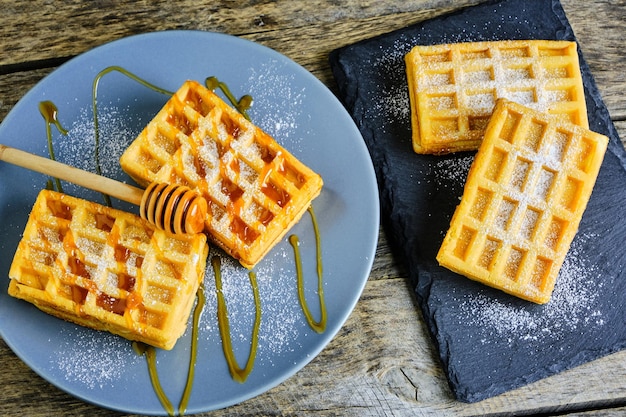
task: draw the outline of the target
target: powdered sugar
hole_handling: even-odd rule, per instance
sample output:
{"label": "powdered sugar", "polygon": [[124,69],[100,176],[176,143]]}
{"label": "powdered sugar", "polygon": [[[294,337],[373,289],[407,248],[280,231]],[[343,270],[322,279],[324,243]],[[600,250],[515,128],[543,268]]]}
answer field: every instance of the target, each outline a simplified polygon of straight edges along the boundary
{"label": "powdered sugar", "polygon": [[[494,333],[504,338],[512,345],[519,341],[543,341],[550,338],[558,339],[575,330],[584,333],[584,328],[601,326],[605,324],[602,311],[597,308],[598,289],[602,287],[601,275],[597,267],[589,263],[582,251],[582,247],[600,236],[590,234],[582,236],[575,240],[560,271],[556,286],[549,303],[532,309],[508,303],[499,298],[492,298],[482,294],[471,294],[459,300],[459,320],[481,327],[488,333]],[[483,343],[488,343],[486,338]]]}
{"label": "powdered sugar", "polygon": [[380,101],[373,106],[373,110],[378,111],[390,118],[388,122],[392,122],[395,119],[401,119],[408,120],[410,117],[410,107],[408,90],[397,85],[394,85],[389,88],[385,89]]}
{"label": "powdered sugar", "polygon": [[[306,92],[304,87],[295,85],[295,74],[284,70],[285,64],[273,59],[257,66],[251,67],[248,81],[241,86],[241,91],[253,97],[253,103],[250,114],[255,124],[272,136],[280,143],[284,144],[286,138],[293,144],[299,143],[302,138],[298,121],[301,120]],[[255,117],[256,108],[262,109],[263,117]]]}
{"label": "powdered sugar", "polygon": [[[298,348],[297,340],[300,334],[300,328],[304,320],[295,289],[296,281],[295,271],[282,265],[293,262],[293,254],[285,247],[277,247],[275,251],[255,269],[262,312],[257,357],[259,363],[270,361],[284,353]],[[209,255],[209,260],[214,256],[221,257],[222,290],[228,310],[231,336],[234,344],[242,344],[247,350],[251,341],[252,327],[255,317],[255,305],[248,275],[248,270],[240,266],[238,262],[216,249],[212,249]],[[215,278],[212,267],[208,266],[205,276],[205,285],[207,297],[207,307],[201,323],[202,330],[210,333],[218,331],[216,317],[217,291],[215,285]]]}
{"label": "powdered sugar", "polygon": [[469,153],[461,156],[443,157],[434,163],[432,172],[436,185],[441,188],[462,188],[474,159],[474,154]]}
{"label": "powdered sugar", "polygon": [[[120,108],[116,106],[98,104],[99,137],[99,152],[102,175],[111,178],[118,178],[124,174],[119,163],[119,157],[140,132],[145,121],[135,115],[130,107]],[[68,129],[68,134],[60,141],[54,141],[56,155],[58,160],[78,168],[93,172],[95,171],[95,133],[92,106],[80,108],[79,116]]]}
{"label": "powdered sugar", "polygon": [[102,332],[95,332],[76,327],[67,326],[62,328],[59,339],[61,342],[50,356],[50,363],[60,371],[64,373],[65,377],[68,381],[77,381],[89,389],[101,389],[107,386],[115,386],[125,373],[128,366],[128,360],[145,360],[133,353],[130,343],[124,339]]}
{"label": "powdered sugar", "polygon": [[[597,306],[599,292],[602,287],[601,274],[598,267],[587,259],[583,248],[597,244],[592,242],[600,239],[600,235],[588,233],[579,235],[575,238],[562,266],[550,302],[545,305],[519,304],[508,303],[501,298],[490,297],[481,292],[456,297],[459,322],[466,323],[481,328],[488,334],[497,334],[511,345],[521,341],[544,341],[549,338],[558,339],[575,330],[583,333],[585,328],[605,325],[603,314]],[[434,164],[433,171],[438,187],[459,188],[463,185],[473,158],[472,154],[461,158],[443,158]],[[535,211],[528,214],[528,234],[531,231],[538,215]],[[509,215],[505,209],[500,223],[504,225]],[[491,338],[484,338],[482,343],[491,343]]]}
{"label": "powdered sugar", "polygon": [[410,47],[410,42],[403,39],[399,39],[394,42],[394,46],[388,49],[387,53],[380,54],[378,58],[372,62],[363,65],[370,65],[379,74],[378,79],[386,81],[385,85],[377,89],[379,95],[368,102],[373,103],[371,107],[366,109],[366,116],[376,118],[381,117],[383,120],[379,127],[381,129],[386,130],[388,126],[400,121],[406,121],[410,120],[410,110],[409,95],[405,80],[406,78],[404,67],[404,56]]}

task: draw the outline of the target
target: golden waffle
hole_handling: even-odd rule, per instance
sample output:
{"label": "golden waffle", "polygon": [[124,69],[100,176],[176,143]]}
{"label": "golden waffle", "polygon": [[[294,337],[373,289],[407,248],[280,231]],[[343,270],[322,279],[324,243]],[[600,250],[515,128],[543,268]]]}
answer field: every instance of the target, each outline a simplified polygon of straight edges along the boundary
{"label": "golden waffle", "polygon": [[209,206],[205,230],[216,244],[249,268],[255,265],[285,234],[299,219],[322,188],[322,178],[301,163],[267,134],[250,122],[211,91],[193,81],[186,81],[124,153],[120,160],[122,168],[136,181],[145,186],[153,181],[184,184],[202,194]]}
{"label": "golden waffle", "polygon": [[542,304],[549,301],[559,271],[575,234],[593,188],[608,142],[607,137],[501,98],[496,105],[493,116],[487,127],[483,141],[470,170],[461,201],[455,212],[437,258],[440,264],[458,273],[527,300]]}
{"label": "golden waffle", "polygon": [[412,116],[412,139],[415,152],[424,154],[435,153],[444,153],[477,149],[482,139],[483,133],[497,99],[505,98],[535,109],[557,115],[578,125],[588,128],[585,98],[575,42],[564,41],[520,40],[449,44],[429,46],[415,46],[405,57]]}
{"label": "golden waffle", "polygon": [[165,349],[171,349],[185,330],[196,292],[203,277],[208,249],[205,235],[171,235],[157,229],[137,216],[52,191],[45,190],[40,192],[29,218],[9,272],[10,279],[9,294],[32,303],[45,312],[72,322],[99,330],[103,330]]}

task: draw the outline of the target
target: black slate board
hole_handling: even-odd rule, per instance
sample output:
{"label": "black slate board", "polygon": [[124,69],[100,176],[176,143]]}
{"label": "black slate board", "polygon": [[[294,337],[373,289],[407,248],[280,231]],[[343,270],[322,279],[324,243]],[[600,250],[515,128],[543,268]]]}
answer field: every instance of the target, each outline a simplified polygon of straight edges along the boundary
{"label": "black slate board", "polygon": [[560,2],[551,0],[508,0],[481,4],[333,51],[330,60],[340,97],[361,131],[374,163],[380,189],[383,220],[395,254],[405,261],[416,296],[435,342],[452,390],[459,400],[470,402],[479,401],[598,358],[626,347],[626,279],[624,268],[626,256],[623,246],[626,241],[626,154],[582,54],[580,58],[591,130],[610,136],[610,144],[589,204],[560,274],[550,304],[541,306],[520,300],[457,275],[437,265],[435,257],[461,194],[473,153],[446,156],[425,156],[412,153],[409,103],[403,56],[415,45],[505,39],[549,39],[576,40]]}

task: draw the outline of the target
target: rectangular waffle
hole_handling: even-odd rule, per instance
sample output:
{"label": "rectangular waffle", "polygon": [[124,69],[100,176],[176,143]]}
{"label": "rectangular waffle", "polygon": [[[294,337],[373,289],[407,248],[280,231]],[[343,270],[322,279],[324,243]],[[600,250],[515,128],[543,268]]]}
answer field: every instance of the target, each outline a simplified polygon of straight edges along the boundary
{"label": "rectangular waffle", "polygon": [[44,189],[36,200],[10,268],[9,295],[32,303],[45,312],[72,322],[99,330],[105,330],[132,340],[140,341],[164,349],[171,349],[185,330],[198,287],[203,278],[208,250],[205,235],[171,235],[157,229],[137,216],[87,201]]}
{"label": "rectangular waffle", "polygon": [[486,129],[484,138],[469,172],[461,201],[455,212],[437,257],[440,264],[458,273],[521,298],[541,304],[549,301],[559,272],[589,199],[605,153],[608,141],[607,137],[501,98],[495,107],[493,116]]}
{"label": "rectangular waffle", "polygon": [[415,46],[405,57],[412,121],[412,139],[414,151],[423,154],[439,154],[477,149],[497,98],[505,98],[535,109],[557,115],[575,124],[588,128],[585,98],[575,41],[520,40],[512,41],[473,42],[425,46]]}
{"label": "rectangular waffle", "polygon": [[300,218],[322,189],[322,178],[299,161],[267,134],[250,122],[211,91],[194,81],[186,81],[164,106],[120,158],[121,167],[136,181],[145,186],[154,181],[183,184],[197,191],[207,200],[209,211],[205,224],[209,238],[246,267],[251,268],[273,247]]}

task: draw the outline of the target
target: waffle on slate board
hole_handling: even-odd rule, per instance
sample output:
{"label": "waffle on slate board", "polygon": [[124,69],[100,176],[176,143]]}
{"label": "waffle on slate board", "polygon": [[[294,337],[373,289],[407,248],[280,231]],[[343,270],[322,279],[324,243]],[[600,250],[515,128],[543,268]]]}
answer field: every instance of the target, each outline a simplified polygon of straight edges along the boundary
{"label": "waffle on slate board", "polygon": [[529,40],[509,41],[473,42],[424,46],[415,46],[405,57],[407,77],[412,111],[412,138],[414,151],[423,154],[442,154],[459,151],[476,150],[480,142],[497,98],[506,98],[547,113],[558,115],[564,119],[586,128],[588,124],[583,86],[579,66],[576,43],[567,41]]}
{"label": "waffle on slate board", "polygon": [[204,227],[210,239],[246,267],[253,267],[287,232],[300,218],[320,192],[323,184],[321,177],[299,161],[262,130],[250,122],[211,91],[194,81],[186,81],[125,152],[120,159],[121,166],[134,180],[143,185],[156,181],[186,185],[204,195],[210,208]]}
{"label": "waffle on slate board", "polygon": [[32,303],[47,313],[84,326],[117,334],[131,340],[140,341],[164,349],[171,349],[185,330],[197,290],[204,275],[208,247],[205,234],[171,235],[157,229],[147,222],[134,215],[70,196],[43,189],[35,202],[9,272],[10,279],[9,294]]}
{"label": "waffle on slate board", "polygon": [[542,304],[549,301],[560,268],[573,239],[595,183],[608,143],[607,137],[505,99],[500,99],[497,103],[481,144],[469,172],[461,201],[454,214],[448,231],[437,256],[440,264],[467,277],[527,300]]}

